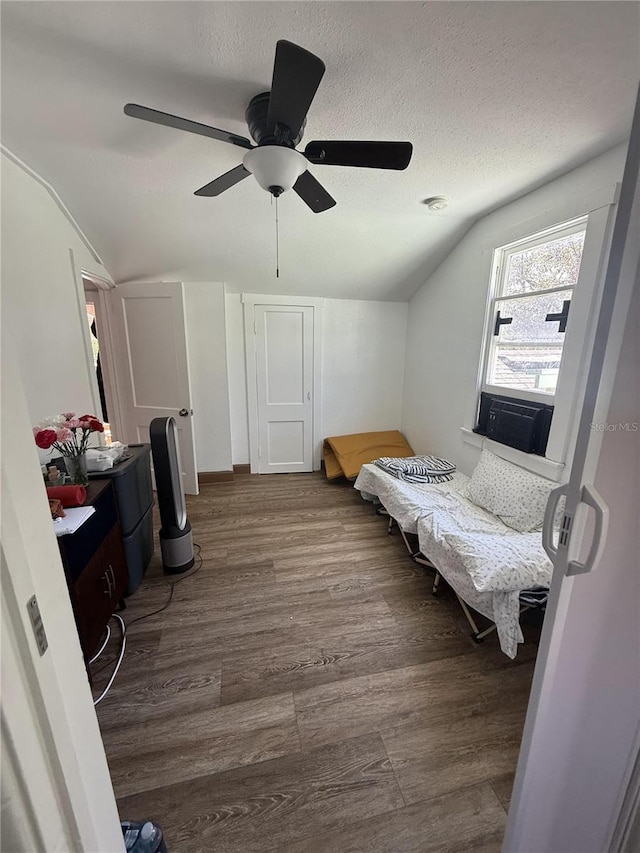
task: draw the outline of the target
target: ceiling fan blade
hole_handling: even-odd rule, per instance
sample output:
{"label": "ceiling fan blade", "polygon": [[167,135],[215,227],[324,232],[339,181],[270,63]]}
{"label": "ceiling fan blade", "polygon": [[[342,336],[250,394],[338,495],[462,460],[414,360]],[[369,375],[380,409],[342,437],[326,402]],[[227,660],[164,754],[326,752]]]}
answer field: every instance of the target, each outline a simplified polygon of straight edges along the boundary
{"label": "ceiling fan blade", "polygon": [[311,141],[305,148],[304,155],[311,162],[315,164],[338,165],[345,166],[400,170],[406,169],[411,159],[413,148],[412,144],[408,142],[341,141]]}
{"label": "ceiling fan blade", "polygon": [[305,119],[324,73],[325,65],[318,57],[301,47],[285,40],[278,40],[276,48],[274,65],[267,120],[269,126],[275,128],[276,124],[282,125],[289,129],[291,139],[296,137]]}
{"label": "ceiling fan blade", "polygon": [[206,185],[197,190],[194,195],[198,196],[211,197],[217,196],[241,181],[251,174],[241,163],[240,165],[215,179]]}
{"label": "ceiling fan blade", "polygon": [[307,169],[300,176],[292,188],[314,213],[319,213],[329,209],[337,203]]}
{"label": "ceiling fan blade", "polygon": [[242,148],[250,149],[254,147],[249,139],[232,133],[170,114],[136,104],[127,103],[124,108],[125,114],[132,117],[204,136],[233,144]]}

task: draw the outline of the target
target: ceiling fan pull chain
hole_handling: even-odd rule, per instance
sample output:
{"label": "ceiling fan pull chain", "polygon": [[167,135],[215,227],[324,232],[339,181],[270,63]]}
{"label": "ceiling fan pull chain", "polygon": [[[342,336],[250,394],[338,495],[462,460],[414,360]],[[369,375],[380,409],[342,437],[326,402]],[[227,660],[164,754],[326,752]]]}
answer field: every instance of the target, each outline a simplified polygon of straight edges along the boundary
{"label": "ceiling fan pull chain", "polygon": [[278,198],[279,197],[275,196],[275,214],[276,236],[276,278],[279,278],[279,229],[278,206]]}

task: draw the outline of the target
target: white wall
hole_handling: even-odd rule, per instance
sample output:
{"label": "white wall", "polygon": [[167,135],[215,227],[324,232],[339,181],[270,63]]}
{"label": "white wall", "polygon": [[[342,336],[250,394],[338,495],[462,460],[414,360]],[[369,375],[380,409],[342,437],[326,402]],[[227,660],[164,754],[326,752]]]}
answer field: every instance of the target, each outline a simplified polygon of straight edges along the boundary
{"label": "white wall", "polygon": [[373,430],[395,429],[400,427],[403,391],[404,368],[408,307],[407,303],[330,299],[324,301],[323,323],[322,398],[322,421],[323,437]]}
{"label": "white wall", "polygon": [[[322,325],[322,383],[320,391],[322,414],[322,434],[319,440],[326,436],[371,430],[400,428],[408,304],[372,301],[327,299],[324,303]],[[249,448],[245,356],[242,306],[240,294],[226,293],[228,359],[233,456],[234,465],[249,463]]]}
{"label": "white wall", "polygon": [[463,443],[460,426],[473,427],[477,400],[477,382],[493,249],[541,229],[588,212],[622,175],[625,147],[620,146],[529,194],[487,215],[473,227],[410,302],[402,422],[403,430],[416,451],[440,454],[455,461],[464,472],[470,473],[478,458],[478,449]]}
{"label": "white wall", "polygon": [[191,384],[197,470],[203,472],[232,471],[231,432],[229,413],[229,392],[227,374],[227,354],[225,324],[224,283],[219,282],[184,282],[188,350]]}
{"label": "white wall", "polygon": [[89,250],[44,186],[3,154],[2,159],[2,340],[4,356],[18,359],[30,418],[33,424],[48,416],[69,410],[78,412],[95,411],[97,407],[89,364],[86,357],[83,327],[87,317],[80,307],[81,281],[77,280],[77,272],[81,269],[109,279],[108,273]]}

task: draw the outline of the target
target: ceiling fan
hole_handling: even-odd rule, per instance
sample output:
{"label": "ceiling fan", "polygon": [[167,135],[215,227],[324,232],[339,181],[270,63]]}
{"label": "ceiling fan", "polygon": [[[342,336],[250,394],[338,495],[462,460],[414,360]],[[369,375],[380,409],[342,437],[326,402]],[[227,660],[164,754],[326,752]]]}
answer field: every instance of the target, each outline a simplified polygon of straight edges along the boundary
{"label": "ceiling fan", "polygon": [[303,137],[307,114],[325,71],[325,64],[312,53],[289,41],[279,39],[276,48],[271,90],[257,95],[249,103],[245,115],[250,134],[256,145],[246,137],[136,104],[127,103],[123,111],[129,116],[220,140],[248,150],[241,164],[197,190],[195,196],[216,197],[253,173],[260,186],[276,197],[291,187],[313,212],[319,213],[332,207],[337,203],[307,169],[307,164],[347,166],[402,170],[408,166],[412,155],[412,144],[408,142],[354,141],[311,141],[301,153],[295,149]]}

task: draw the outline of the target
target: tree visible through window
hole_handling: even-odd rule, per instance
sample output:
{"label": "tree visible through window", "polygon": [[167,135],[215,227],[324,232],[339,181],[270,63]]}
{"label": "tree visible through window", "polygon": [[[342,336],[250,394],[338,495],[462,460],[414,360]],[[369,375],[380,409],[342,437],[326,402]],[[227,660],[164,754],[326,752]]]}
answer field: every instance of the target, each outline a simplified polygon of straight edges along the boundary
{"label": "tree visible through window", "polygon": [[572,294],[579,275],[586,225],[582,220],[497,250],[496,281],[488,332],[490,339],[485,385],[554,395],[561,363],[565,333],[568,326]]}

